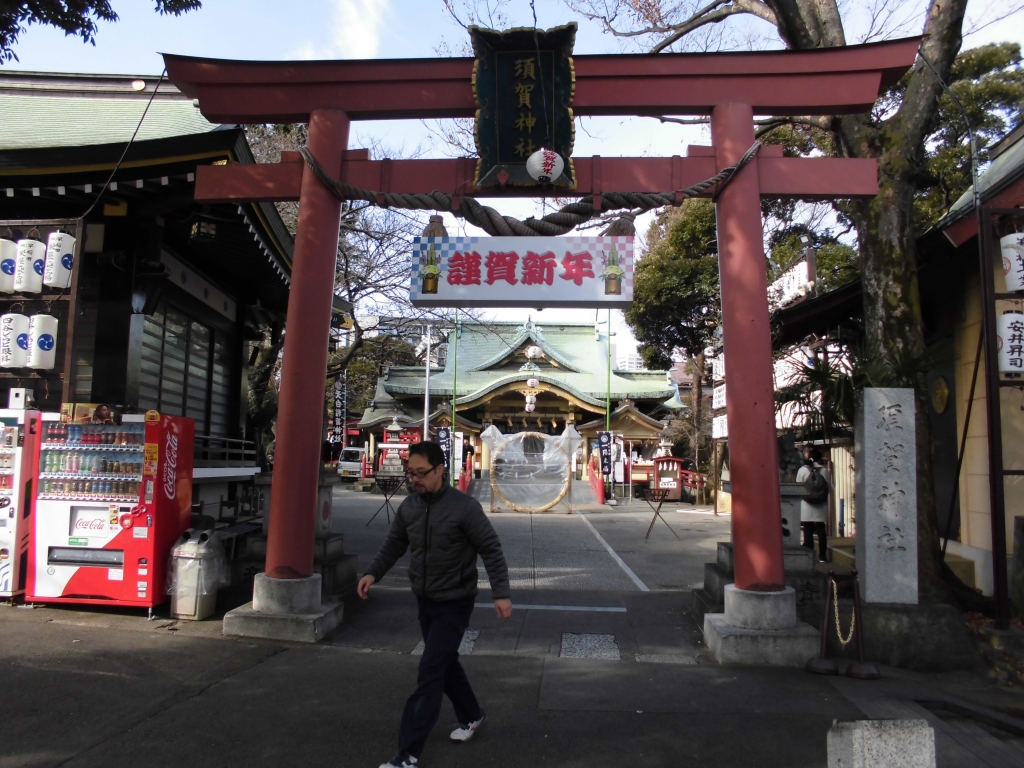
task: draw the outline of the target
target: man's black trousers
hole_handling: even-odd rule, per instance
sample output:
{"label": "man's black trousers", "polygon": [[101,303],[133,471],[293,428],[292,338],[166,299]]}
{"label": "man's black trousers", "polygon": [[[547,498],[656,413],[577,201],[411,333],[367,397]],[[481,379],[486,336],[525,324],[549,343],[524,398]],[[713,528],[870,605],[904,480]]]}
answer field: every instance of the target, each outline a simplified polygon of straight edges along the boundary
{"label": "man's black trousers", "polygon": [[402,716],[399,738],[399,750],[419,758],[428,736],[439,718],[443,695],[447,695],[454,705],[455,713],[460,724],[467,724],[480,718],[482,712],[464,671],[458,660],[458,649],[475,605],[475,598],[450,602],[436,602],[417,597],[419,605],[419,619],[425,646],[419,666],[417,688],[407,702]]}
{"label": "man's black trousers", "polygon": [[819,560],[824,562],[827,557],[827,527],[825,522],[810,521],[806,521],[801,523],[803,534],[803,546],[810,549],[814,550],[814,543],[813,538],[816,533],[818,539],[818,552]]}

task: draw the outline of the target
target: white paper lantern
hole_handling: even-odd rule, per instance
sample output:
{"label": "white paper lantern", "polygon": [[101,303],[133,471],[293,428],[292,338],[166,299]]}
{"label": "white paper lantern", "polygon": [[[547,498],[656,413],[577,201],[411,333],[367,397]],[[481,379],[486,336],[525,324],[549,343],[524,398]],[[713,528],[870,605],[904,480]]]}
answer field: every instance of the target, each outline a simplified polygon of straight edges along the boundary
{"label": "white paper lantern", "polygon": [[14,286],[15,292],[28,292],[37,293],[41,292],[46,252],[45,244],[36,239],[30,237],[18,241],[18,249],[15,269]]}
{"label": "white paper lantern", "polygon": [[29,329],[27,365],[31,368],[38,369],[53,369],[55,362],[58,321],[55,317],[48,315],[33,315],[30,319]]}
{"label": "white paper lantern", "polygon": [[74,259],[74,251],[76,240],[70,233],[58,231],[49,234],[43,279],[43,285],[58,288],[70,288]]}
{"label": "white paper lantern", "polygon": [[558,153],[544,148],[538,150],[528,158],[526,165],[527,171],[533,179],[545,184],[551,183],[562,175],[564,168],[564,161]]}
{"label": "white paper lantern", "polygon": [[535,405],[537,401],[536,396],[532,395],[525,395],[525,402],[528,404]]}
{"label": "white paper lantern", "polygon": [[526,412],[530,413],[534,411],[536,407],[534,404],[531,404],[527,403],[524,407]]}
{"label": "white paper lantern", "polygon": [[539,380],[535,378],[529,378],[526,382],[527,386],[534,389],[539,387]]}
{"label": "white paper lantern", "polygon": [[531,345],[525,351],[527,358],[532,360],[540,358],[543,354],[542,350],[539,346]]}
{"label": "white paper lantern", "polygon": [[14,280],[17,258],[17,243],[10,239],[4,238],[0,238],[0,292],[7,293],[14,293]]}
{"label": "white paper lantern", "polygon": [[26,368],[28,354],[29,318],[24,315],[16,313],[11,313],[0,316],[0,368]]}
{"label": "white paper lantern", "polygon": [[1007,290],[1011,292],[1024,291],[1024,233],[1014,233],[1004,236],[1000,240],[1003,268]]}
{"label": "white paper lantern", "polygon": [[1006,312],[997,317],[997,331],[998,369],[1001,374],[1019,374],[1024,373],[1024,313],[1015,310]]}

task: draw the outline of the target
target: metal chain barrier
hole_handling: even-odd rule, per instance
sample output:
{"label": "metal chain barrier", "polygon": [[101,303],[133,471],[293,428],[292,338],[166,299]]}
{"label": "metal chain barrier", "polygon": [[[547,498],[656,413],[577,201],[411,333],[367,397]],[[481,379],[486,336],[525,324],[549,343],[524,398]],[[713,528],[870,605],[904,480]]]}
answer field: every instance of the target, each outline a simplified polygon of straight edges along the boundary
{"label": "metal chain barrier", "polygon": [[839,603],[837,583],[834,579],[832,582],[834,614],[837,638],[843,648],[852,641],[854,633],[856,621],[856,610],[851,611],[851,618],[848,635],[844,638],[841,628]]}
{"label": "metal chain barrier", "polygon": [[[453,196],[437,190],[427,194],[382,193],[351,186],[331,177],[317,161],[306,146],[298,150],[316,177],[341,201],[361,200],[377,205],[413,210],[429,210],[448,211],[485,231],[492,236],[560,236],[595,217],[600,212],[595,210],[592,195],[585,196],[540,219],[532,218],[521,221],[513,217],[503,215],[495,209],[481,204],[471,197],[461,197],[457,210],[451,210]],[[753,159],[762,145],[761,141],[756,141],[737,162],[704,181],[684,189],[661,193],[611,192],[603,194],[602,210],[630,209],[634,215],[661,207],[678,204],[680,196],[684,199],[698,196],[713,188],[716,195],[721,192],[744,166]]]}

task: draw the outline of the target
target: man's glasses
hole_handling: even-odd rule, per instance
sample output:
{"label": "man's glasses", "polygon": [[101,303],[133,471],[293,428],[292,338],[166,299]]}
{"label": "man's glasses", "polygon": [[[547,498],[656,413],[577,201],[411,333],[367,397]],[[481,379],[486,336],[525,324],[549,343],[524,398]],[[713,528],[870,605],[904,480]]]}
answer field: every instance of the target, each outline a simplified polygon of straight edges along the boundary
{"label": "man's glasses", "polygon": [[431,473],[443,465],[438,465],[438,467],[434,467],[429,470],[418,472],[410,472],[408,471],[404,473],[406,478],[410,480],[421,480]]}

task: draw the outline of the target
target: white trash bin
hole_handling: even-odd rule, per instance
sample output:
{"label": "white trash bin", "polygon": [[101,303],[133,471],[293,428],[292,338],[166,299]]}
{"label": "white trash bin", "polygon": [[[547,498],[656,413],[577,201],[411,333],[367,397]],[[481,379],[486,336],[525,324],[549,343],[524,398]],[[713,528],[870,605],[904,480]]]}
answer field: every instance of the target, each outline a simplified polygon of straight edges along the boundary
{"label": "white trash bin", "polygon": [[185,532],[172,549],[169,576],[168,592],[171,597],[170,615],[173,619],[202,620],[215,613],[217,591],[231,582],[223,546],[219,538],[213,531],[190,529]]}

